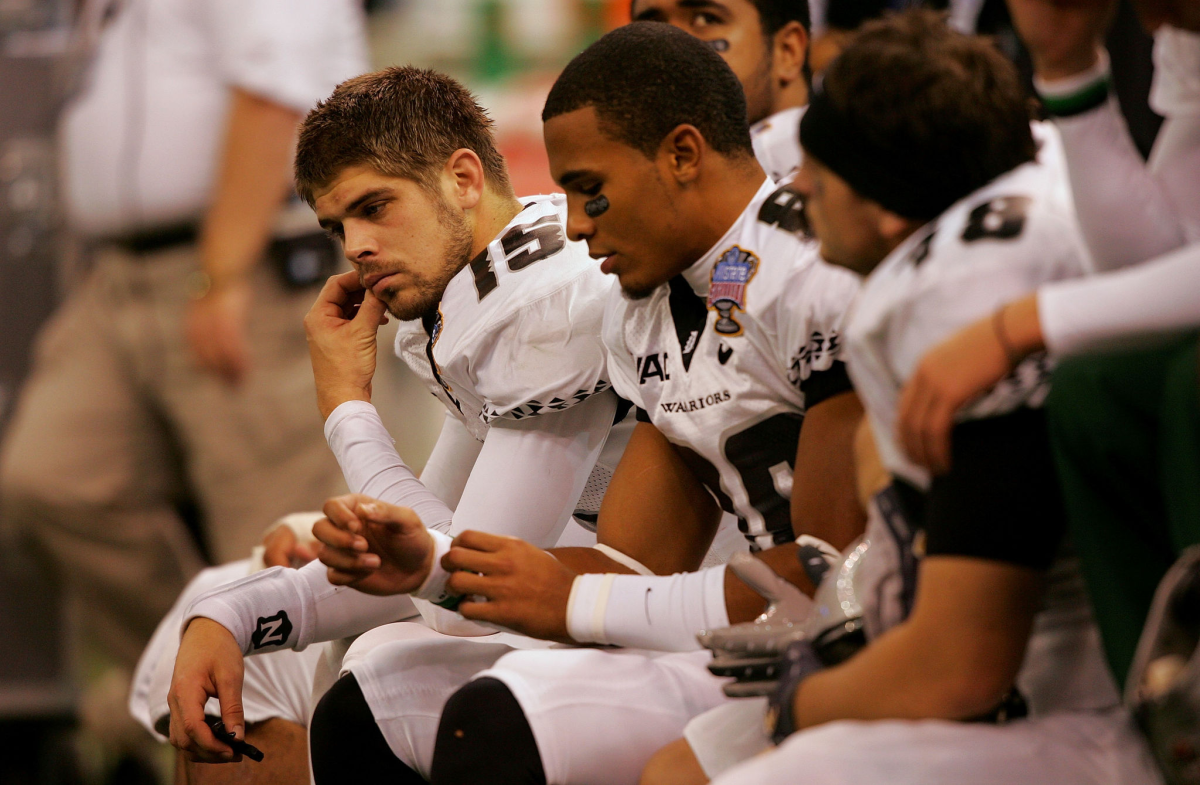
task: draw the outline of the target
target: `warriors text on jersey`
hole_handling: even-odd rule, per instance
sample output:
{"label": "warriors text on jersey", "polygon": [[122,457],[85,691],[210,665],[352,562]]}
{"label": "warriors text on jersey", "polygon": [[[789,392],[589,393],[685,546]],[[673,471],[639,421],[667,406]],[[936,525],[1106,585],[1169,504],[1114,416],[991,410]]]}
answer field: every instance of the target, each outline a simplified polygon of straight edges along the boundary
{"label": "warriors text on jersey", "polygon": [[564,195],[523,198],[524,210],[468,265],[449,282],[436,315],[400,323],[395,349],[398,354],[479,440],[483,439],[491,422],[498,418],[521,419],[542,413],[564,409],[608,388],[600,329],[606,295],[614,284],[588,255],[586,244],[567,242],[565,231],[566,203]]}
{"label": "warriors text on jersey", "polygon": [[[886,468],[918,487],[928,486],[928,473],[908,460],[895,439],[896,406],[900,391],[925,353],[957,330],[1032,291],[1041,283],[1081,275],[1090,263],[1069,204],[1064,199],[1058,163],[1029,163],[1003,176],[956,203],[897,247],[867,278],[849,326],[847,353],[855,387],[872,421],[875,439]],[[964,417],[970,419],[1005,414],[1021,405],[1040,406],[1047,390],[1049,366],[1044,353],[1028,359],[990,394],[972,405]]]}
{"label": "warriors text on jersey", "polygon": [[645,298],[633,300],[614,288],[604,318],[604,342],[609,351],[609,372],[614,388],[677,447],[727,510],[739,516],[741,528],[754,545],[763,548],[791,540],[790,493],[798,436],[806,407],[851,388],[840,357],[843,319],[859,285],[855,276],[820,262],[815,244],[786,228],[795,225],[796,195],[767,181],[725,236],[699,261]]}

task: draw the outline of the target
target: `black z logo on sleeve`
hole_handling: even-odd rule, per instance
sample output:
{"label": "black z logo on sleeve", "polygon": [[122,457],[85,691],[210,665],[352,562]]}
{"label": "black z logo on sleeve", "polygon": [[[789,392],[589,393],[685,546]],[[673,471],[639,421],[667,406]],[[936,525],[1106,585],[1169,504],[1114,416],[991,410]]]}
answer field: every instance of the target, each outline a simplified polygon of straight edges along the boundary
{"label": "black z logo on sleeve", "polygon": [[277,614],[271,616],[258,618],[256,630],[252,633],[251,641],[253,649],[259,649],[268,646],[282,645],[287,642],[293,630],[293,626],[284,610],[280,610]]}

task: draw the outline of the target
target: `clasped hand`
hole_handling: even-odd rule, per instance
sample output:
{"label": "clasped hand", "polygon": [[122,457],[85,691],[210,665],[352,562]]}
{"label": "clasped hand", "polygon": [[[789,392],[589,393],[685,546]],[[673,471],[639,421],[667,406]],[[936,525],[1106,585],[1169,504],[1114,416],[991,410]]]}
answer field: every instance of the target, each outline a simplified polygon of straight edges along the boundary
{"label": "clasped hand", "polygon": [[[571,643],[566,624],[567,604],[576,574],[547,551],[516,538],[468,530],[456,537],[441,566],[451,573],[446,585],[447,591],[465,598],[456,609],[467,619],[498,625],[533,637]],[[326,518],[314,525],[313,534],[323,545],[319,558],[326,566],[331,584],[347,585],[369,594],[386,595],[413,592],[423,584],[433,566],[434,542],[413,511],[381,502],[356,493],[330,499],[324,507]]]}
{"label": "clasped hand", "polygon": [[361,494],[348,494],[328,499],[323,508],[326,517],[314,524],[313,533],[322,546],[318,559],[328,568],[328,578],[334,585],[347,585],[368,594],[389,595],[413,592],[421,586],[431,572],[434,552],[434,540],[413,510],[376,500]]}
{"label": "clasped hand", "polygon": [[453,573],[447,583],[447,590],[468,597],[456,608],[466,619],[494,624],[532,637],[569,643],[573,642],[567,630],[567,608],[575,573],[547,551],[517,538],[476,531],[465,531],[454,539],[451,549],[442,560],[442,566]]}

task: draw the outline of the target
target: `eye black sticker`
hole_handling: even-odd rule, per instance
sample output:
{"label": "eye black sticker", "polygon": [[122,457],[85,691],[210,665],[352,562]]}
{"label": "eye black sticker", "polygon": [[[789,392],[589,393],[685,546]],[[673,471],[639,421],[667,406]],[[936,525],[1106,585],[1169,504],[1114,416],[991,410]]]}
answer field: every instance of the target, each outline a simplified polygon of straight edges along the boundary
{"label": "eye black sticker", "polygon": [[610,205],[605,195],[601,195],[587,202],[584,204],[585,213],[590,217],[595,218],[604,213],[608,210]]}

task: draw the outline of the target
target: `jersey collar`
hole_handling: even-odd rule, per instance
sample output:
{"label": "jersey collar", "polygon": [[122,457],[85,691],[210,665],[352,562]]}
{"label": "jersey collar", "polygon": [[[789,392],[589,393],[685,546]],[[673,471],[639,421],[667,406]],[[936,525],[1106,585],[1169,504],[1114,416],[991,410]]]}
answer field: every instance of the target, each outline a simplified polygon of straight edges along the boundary
{"label": "jersey collar", "polygon": [[795,129],[807,108],[806,106],[791,107],[781,110],[762,119],[750,127],[750,134],[752,138],[756,137],[770,130],[774,127],[781,127]]}
{"label": "jersey collar", "polygon": [[756,220],[757,214],[763,201],[768,198],[775,188],[774,182],[768,177],[764,181],[743,212],[720,239],[696,262],[682,272],[682,276],[698,297],[707,298],[711,283],[712,269],[725,251],[733,245],[742,233],[743,227],[747,222]]}

